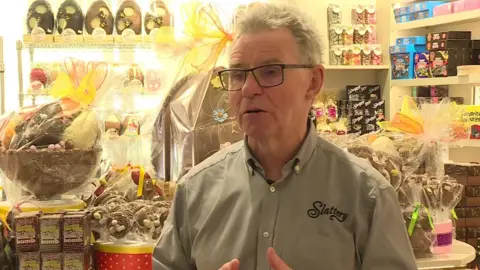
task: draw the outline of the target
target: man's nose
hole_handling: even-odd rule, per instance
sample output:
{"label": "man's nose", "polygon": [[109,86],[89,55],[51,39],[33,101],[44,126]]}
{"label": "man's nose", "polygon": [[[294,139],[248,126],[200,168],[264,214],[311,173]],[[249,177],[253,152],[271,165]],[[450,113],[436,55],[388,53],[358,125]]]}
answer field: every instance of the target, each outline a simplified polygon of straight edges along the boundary
{"label": "man's nose", "polygon": [[251,72],[247,74],[247,77],[245,83],[242,88],[242,95],[247,98],[250,98],[256,95],[260,95],[262,92],[261,86],[259,85],[254,76]]}

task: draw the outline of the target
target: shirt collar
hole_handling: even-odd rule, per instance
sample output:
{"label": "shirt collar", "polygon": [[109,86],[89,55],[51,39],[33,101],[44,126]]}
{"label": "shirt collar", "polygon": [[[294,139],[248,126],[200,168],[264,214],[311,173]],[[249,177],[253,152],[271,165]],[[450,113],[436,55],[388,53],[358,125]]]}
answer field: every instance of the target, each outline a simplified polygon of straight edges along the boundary
{"label": "shirt collar", "polygon": [[[318,140],[318,135],[316,132],[315,127],[311,121],[308,121],[308,127],[307,134],[299,150],[293,159],[286,164],[286,166],[289,170],[293,170],[294,173],[299,174],[302,170],[312,155],[316,147]],[[244,136],[244,146],[246,158],[246,164],[247,168],[252,175],[254,172],[253,170],[261,167],[259,163],[253,156],[248,146],[247,140],[247,136]]]}

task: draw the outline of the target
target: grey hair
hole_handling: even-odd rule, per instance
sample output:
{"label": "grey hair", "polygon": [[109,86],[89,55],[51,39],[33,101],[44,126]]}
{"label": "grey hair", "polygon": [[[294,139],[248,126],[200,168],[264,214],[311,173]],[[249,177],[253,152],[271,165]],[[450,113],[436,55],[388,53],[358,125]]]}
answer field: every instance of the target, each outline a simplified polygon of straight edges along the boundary
{"label": "grey hair", "polygon": [[282,4],[262,3],[249,8],[241,17],[235,26],[235,39],[239,38],[242,34],[249,34],[264,30],[282,29],[286,29],[290,31],[296,40],[299,47],[299,53],[303,61],[307,61],[307,64],[317,65],[321,63],[322,55],[323,52],[320,37],[314,23],[302,12],[294,6]]}

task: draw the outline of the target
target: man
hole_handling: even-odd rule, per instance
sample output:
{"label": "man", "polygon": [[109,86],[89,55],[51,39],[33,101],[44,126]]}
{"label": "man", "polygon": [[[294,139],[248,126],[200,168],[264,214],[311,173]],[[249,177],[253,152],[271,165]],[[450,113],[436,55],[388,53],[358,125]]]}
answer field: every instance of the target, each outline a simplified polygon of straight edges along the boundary
{"label": "man", "polygon": [[404,270],[417,269],[394,189],[381,175],[365,162],[332,145],[318,137],[308,118],[309,110],[324,81],[324,70],[320,63],[321,50],[317,33],[301,13],[291,7],[264,4],[247,11],[238,24],[230,58],[230,68],[219,73],[224,90],[230,91],[230,100],[235,109],[238,122],[245,134],[245,140],[223,149],[190,171],[179,183],[171,212],[154,254],[154,269],[245,270],[289,269],[362,270]]}

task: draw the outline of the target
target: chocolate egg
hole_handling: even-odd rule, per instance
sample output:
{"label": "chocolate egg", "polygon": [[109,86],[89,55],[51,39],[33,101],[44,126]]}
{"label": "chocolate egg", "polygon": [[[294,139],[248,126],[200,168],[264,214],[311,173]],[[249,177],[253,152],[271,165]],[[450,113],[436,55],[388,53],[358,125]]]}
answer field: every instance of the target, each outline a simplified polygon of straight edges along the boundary
{"label": "chocolate egg", "polygon": [[93,2],[87,11],[85,19],[85,28],[88,34],[92,34],[94,29],[101,28],[105,31],[107,35],[112,35],[113,32],[114,18],[112,13],[106,2],[103,0],[97,0]]}
{"label": "chocolate egg", "polygon": [[46,34],[53,34],[54,28],[54,15],[51,6],[49,2],[45,0],[35,0],[31,5],[28,10],[26,22],[28,34],[31,34],[34,28],[38,27],[44,30]]}
{"label": "chocolate egg", "polygon": [[62,34],[65,29],[71,29],[78,35],[82,34],[83,30],[84,21],[84,17],[83,12],[79,4],[74,0],[65,0],[60,6],[57,13],[57,30],[59,34]]}
{"label": "chocolate egg", "polygon": [[169,26],[171,23],[171,15],[163,1],[157,0],[151,3],[150,11],[147,12],[144,19],[144,26],[146,34],[150,34],[153,29],[162,27],[163,26]]}
{"label": "chocolate egg", "polygon": [[141,25],[142,16],[141,11],[136,1],[132,0],[124,0],[120,5],[117,11],[115,19],[116,31],[118,35],[122,34],[124,30],[129,29],[133,30],[136,35],[140,35],[142,31],[142,23]]}

